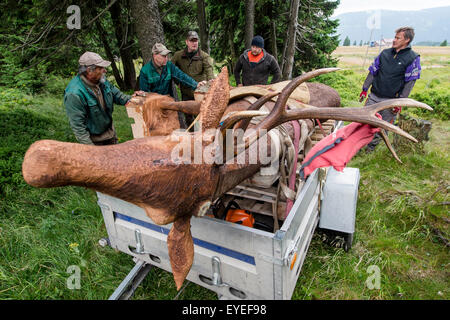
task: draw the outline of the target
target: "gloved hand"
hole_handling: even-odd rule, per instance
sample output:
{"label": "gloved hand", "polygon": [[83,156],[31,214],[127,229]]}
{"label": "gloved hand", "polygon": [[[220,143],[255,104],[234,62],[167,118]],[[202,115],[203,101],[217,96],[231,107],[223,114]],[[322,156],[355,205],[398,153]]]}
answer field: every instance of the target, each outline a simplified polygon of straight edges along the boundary
{"label": "gloved hand", "polygon": [[365,91],[363,90],[360,94],[359,98],[360,96],[359,102],[361,102],[365,100],[367,96],[367,91]]}
{"label": "gloved hand", "polygon": [[398,114],[396,113],[400,113],[402,109],[402,107],[394,107],[393,109],[392,107],[392,112]]}

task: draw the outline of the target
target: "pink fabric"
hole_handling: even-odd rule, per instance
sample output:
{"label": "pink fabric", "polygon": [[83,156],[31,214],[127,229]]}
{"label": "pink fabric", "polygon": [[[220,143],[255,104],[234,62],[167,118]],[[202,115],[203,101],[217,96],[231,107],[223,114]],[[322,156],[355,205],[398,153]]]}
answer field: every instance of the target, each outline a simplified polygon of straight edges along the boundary
{"label": "pink fabric", "polygon": [[[357,152],[371,141],[372,141],[374,134],[380,131],[380,128],[373,127],[367,124],[363,124],[354,122],[336,131],[336,133],[328,135],[313,147],[307,155],[302,164],[302,168],[305,180],[316,168],[323,167],[333,166],[335,170],[342,171],[346,165]],[[343,140],[315,158],[314,157],[317,153],[334,143],[339,137]],[[312,158],[314,158],[309,164],[306,163]],[[380,119],[382,117],[377,114]]]}

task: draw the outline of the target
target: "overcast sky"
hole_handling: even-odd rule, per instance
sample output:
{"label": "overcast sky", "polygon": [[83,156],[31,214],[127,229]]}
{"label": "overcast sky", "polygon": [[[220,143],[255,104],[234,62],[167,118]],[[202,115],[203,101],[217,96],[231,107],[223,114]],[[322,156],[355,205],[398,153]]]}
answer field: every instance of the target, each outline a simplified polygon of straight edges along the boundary
{"label": "overcast sky", "polygon": [[450,6],[449,0],[369,0],[341,0],[340,4],[334,13],[334,16],[342,13],[351,12],[373,10],[381,9],[386,10],[419,10],[429,8],[446,6]]}

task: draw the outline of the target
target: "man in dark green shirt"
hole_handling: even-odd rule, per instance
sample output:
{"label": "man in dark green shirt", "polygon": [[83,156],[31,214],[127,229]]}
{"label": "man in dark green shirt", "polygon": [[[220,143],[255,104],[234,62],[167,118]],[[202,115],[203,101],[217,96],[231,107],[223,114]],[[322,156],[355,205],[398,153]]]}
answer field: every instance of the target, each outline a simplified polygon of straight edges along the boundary
{"label": "man in dark green shirt", "polygon": [[[118,140],[113,124],[112,116],[114,104],[124,105],[130,100],[131,96],[124,94],[117,88],[105,79],[106,68],[112,63],[102,59],[100,55],[92,52],[86,52],[79,58],[79,71],[77,76],[73,78],[65,89],[64,102],[70,125],[79,143],[86,144],[103,145],[116,144]],[[143,92],[135,92],[133,96],[141,93]]]}

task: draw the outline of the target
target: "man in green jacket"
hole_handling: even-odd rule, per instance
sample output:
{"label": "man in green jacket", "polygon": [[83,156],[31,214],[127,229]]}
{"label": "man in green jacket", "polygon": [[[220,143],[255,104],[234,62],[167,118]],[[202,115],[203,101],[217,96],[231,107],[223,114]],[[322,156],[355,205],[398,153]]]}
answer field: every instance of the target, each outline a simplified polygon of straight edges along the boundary
{"label": "man in green jacket", "polygon": [[199,83],[183,72],[171,62],[168,59],[168,55],[171,51],[167,49],[162,43],[156,43],[152,49],[152,59],[141,68],[139,83],[140,85],[140,89],[146,92],[154,92],[163,95],[171,94],[174,98],[175,94],[172,89],[172,79],[177,83],[180,83],[188,87],[194,91],[200,83],[200,86],[206,82],[201,82]]}
{"label": "man in green jacket", "polygon": [[[188,75],[198,82],[203,81],[208,81],[214,78],[213,67],[213,60],[207,53],[199,49],[199,37],[196,31],[189,31],[185,40],[186,48],[182,50],[175,52],[171,60],[171,62]],[[181,86],[182,100],[194,100],[194,91],[189,87],[182,84]]]}
{"label": "man in green jacket", "polygon": [[[79,58],[79,70],[78,75],[73,78],[65,89],[64,98],[64,103],[69,121],[71,127],[79,143],[95,145],[103,145],[116,144],[118,140],[112,119],[114,104],[124,105],[130,100],[131,96],[124,94],[117,88],[105,79],[106,68],[112,63],[102,59],[101,56],[93,52],[86,52]],[[132,95],[134,96],[143,92],[136,92]]]}

